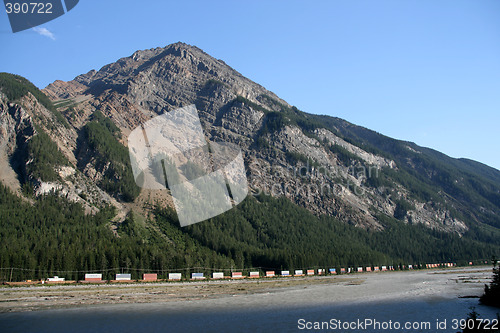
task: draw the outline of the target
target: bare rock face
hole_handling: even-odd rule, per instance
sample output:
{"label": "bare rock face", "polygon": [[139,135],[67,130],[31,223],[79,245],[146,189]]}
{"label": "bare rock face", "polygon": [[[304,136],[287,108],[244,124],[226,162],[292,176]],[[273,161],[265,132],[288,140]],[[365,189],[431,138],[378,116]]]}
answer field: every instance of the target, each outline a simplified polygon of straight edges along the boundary
{"label": "bare rock face", "polygon": [[6,102],[6,96],[0,93],[0,181],[11,189],[15,193],[19,193],[21,186],[17,174],[14,170],[11,163],[10,158],[14,153],[18,145],[22,145],[36,133],[32,120],[28,113],[21,107],[13,103]]}
{"label": "bare rock face", "polygon": [[75,81],[65,82],[60,80],[56,80],[47,87],[48,89],[45,90],[45,92],[49,98],[54,99],[59,99],[63,98],[66,99],[75,97],[85,91],[87,87]]}
{"label": "bare rock face", "polygon": [[19,105],[7,102],[5,96],[0,96],[0,150],[9,155],[14,152],[18,140],[25,141],[29,140],[36,132],[33,122],[29,114]]}
{"label": "bare rock face", "polygon": [[[158,115],[186,105],[196,104],[207,139],[228,141],[239,145],[244,153],[248,179],[252,193],[265,192],[275,196],[284,196],[315,213],[332,215],[347,223],[369,229],[383,229],[377,216],[381,214],[393,216],[398,201],[405,200],[413,208],[408,211],[401,223],[420,223],[440,230],[463,233],[468,229],[466,225],[438,203],[429,204],[410,195],[411,190],[396,182],[390,189],[385,185],[369,185],[369,180],[383,170],[399,171],[401,165],[392,159],[367,150],[341,136],[335,127],[320,126],[310,129],[294,118],[299,112],[270,91],[246,78],[220,60],[214,59],[198,48],[180,42],[163,48],[138,51],[126,58],[79,76],[69,82],[56,81],[45,88],[44,92],[55,101],[72,103],[71,109],[60,108],[71,126],[67,132],[47,129],[68,157],[91,182],[97,182],[103,171],[94,169],[91,150],[74,157],[79,132],[97,109],[120,128],[124,138],[137,126]],[[126,138],[121,141],[126,145]]]}
{"label": "bare rock face", "polygon": [[[50,139],[56,143],[59,149],[65,156],[71,164],[75,165],[77,161],[75,154],[78,134],[76,129],[70,126],[65,126],[57,120],[55,114],[47,109],[29,92],[17,102],[8,102],[6,96],[0,92],[0,181],[16,193],[20,194],[21,182],[27,181],[19,175],[22,164],[31,162],[22,160],[29,141],[38,134],[37,128],[49,135]],[[50,193],[57,193],[71,201],[81,203],[87,213],[96,213],[102,205],[111,204],[124,210],[124,207],[96,185],[93,181],[71,166],[62,166],[54,165],[55,170],[60,178],[55,181],[48,181],[38,178],[34,178],[30,175],[25,175],[34,187],[34,194],[38,196]]]}

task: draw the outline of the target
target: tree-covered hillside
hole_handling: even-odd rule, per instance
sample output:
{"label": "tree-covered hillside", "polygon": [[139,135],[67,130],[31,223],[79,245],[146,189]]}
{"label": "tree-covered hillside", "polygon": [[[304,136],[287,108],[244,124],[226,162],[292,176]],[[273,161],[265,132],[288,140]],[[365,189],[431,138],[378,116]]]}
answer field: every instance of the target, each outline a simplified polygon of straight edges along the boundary
{"label": "tree-covered hillside", "polygon": [[33,205],[15,196],[4,186],[0,185],[0,269],[0,281],[44,278],[55,275],[63,276],[67,279],[82,279],[85,272],[103,272],[106,279],[123,270],[132,270],[136,279],[147,271],[163,272],[188,267],[231,267],[232,261],[199,244],[189,236],[174,228],[164,229],[169,238],[151,230],[145,222],[131,215],[118,229],[119,237],[114,235],[110,228],[110,219],[115,215],[112,208],[102,209],[96,216],[85,215],[82,206],[67,201],[55,195],[49,195],[37,198]]}
{"label": "tree-covered hillside", "polygon": [[84,214],[82,207],[54,195],[39,197],[33,205],[15,196],[5,186],[0,186],[0,240],[0,256],[1,280],[9,280],[12,271],[12,280],[43,278],[52,275],[57,275],[72,279],[81,279],[85,272],[103,272],[106,279],[123,270],[132,272],[134,278],[139,278],[143,272],[157,272],[164,277],[168,271],[190,272],[194,269],[208,272],[221,269],[247,269],[251,267],[259,267],[263,269],[305,269],[313,267],[348,267],[376,265],[424,264],[430,262],[456,262],[460,264],[479,258],[489,258],[500,253],[500,247],[444,233],[430,232],[423,227],[403,225],[390,219],[386,220],[387,229],[382,232],[370,232],[344,224],[330,217],[316,217],[306,210],[295,205],[285,198],[277,199],[268,196],[250,197],[234,209],[211,220],[184,228],[179,227],[174,210],[156,208],[155,219],[147,220],[133,213],[118,228],[118,237],[110,230],[110,220],[114,214],[112,208],[104,209],[94,216]]}

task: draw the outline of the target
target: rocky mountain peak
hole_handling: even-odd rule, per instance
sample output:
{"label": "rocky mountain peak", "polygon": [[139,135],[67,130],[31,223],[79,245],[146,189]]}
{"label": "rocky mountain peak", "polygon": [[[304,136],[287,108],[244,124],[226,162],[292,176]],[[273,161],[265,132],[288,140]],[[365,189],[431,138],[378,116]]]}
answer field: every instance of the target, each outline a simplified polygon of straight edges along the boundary
{"label": "rocky mountain peak", "polygon": [[[261,86],[249,80],[223,62],[210,56],[197,47],[179,42],[165,47],[139,51],[134,52],[131,56],[119,59],[117,62],[103,66],[99,71],[92,70],[85,74],[78,76],[73,80],[65,84],[60,81],[56,81],[45,88],[43,92],[54,98],[64,98],[73,97],[78,94],[90,94],[97,96],[107,90],[111,90],[126,94],[138,104],[144,105],[158,113],[183,105],[185,101],[193,98],[193,93],[207,88],[207,83],[221,84],[235,95],[244,97],[258,104],[257,97],[265,94],[270,96],[285,105],[289,105]],[[162,96],[160,98],[151,100],[152,95]]]}
{"label": "rocky mountain peak", "polygon": [[[433,228],[463,234],[468,228],[466,221],[496,220],[500,214],[494,200],[498,195],[498,186],[490,173],[485,173],[487,186],[481,193],[490,193],[485,197],[478,192],[472,196],[486,209],[470,215],[471,203],[456,193],[472,193],[467,180],[471,171],[470,164],[451,159],[441,162],[435,153],[410,143],[397,141],[337,118],[307,114],[299,110],[258,84],[246,78],[223,62],[212,57],[197,47],[180,42],[164,47],[138,51],[115,62],[81,75],[68,82],[56,81],[43,90],[54,100],[82,143],[80,131],[93,121],[96,111],[108,118],[119,128],[121,135],[118,140],[125,145],[127,135],[140,124],[160,114],[191,104],[196,105],[207,139],[233,142],[241,147],[248,168],[247,173],[251,191],[264,192],[277,197],[284,197],[318,215],[332,215],[347,223],[370,229],[384,229],[384,215],[408,223],[417,223]],[[90,149],[80,149],[76,143],[74,149],[80,152],[73,157],[78,160],[86,158],[81,169],[89,177],[97,179],[105,172],[104,166],[94,165]]]}

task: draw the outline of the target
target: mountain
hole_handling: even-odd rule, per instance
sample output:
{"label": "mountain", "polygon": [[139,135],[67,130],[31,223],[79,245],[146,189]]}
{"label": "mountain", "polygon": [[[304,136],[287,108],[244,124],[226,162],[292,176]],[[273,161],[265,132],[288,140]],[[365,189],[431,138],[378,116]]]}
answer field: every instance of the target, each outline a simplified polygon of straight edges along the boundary
{"label": "mountain", "polygon": [[[196,47],[177,42],[166,47],[140,51],[97,70],[80,75],[70,82],[56,81],[40,91],[24,78],[6,73],[0,74],[0,177],[8,197],[15,193],[26,203],[52,194],[78,205],[89,216],[95,216],[114,207],[114,215],[109,223],[117,238],[136,237],[166,246],[177,243],[173,237],[203,248],[219,261],[244,266],[316,265],[379,262],[394,260],[465,260],[472,257],[480,259],[500,252],[500,171],[474,161],[452,158],[434,150],[394,139],[334,117],[305,113]],[[185,228],[174,227],[175,215],[172,211],[172,199],[168,191],[138,189],[133,178],[126,145],[128,134],[142,123],[158,115],[191,104],[196,105],[206,137],[210,140],[233,142],[242,148],[251,195],[236,208],[207,222]],[[181,266],[189,264],[185,256],[175,261]]]}

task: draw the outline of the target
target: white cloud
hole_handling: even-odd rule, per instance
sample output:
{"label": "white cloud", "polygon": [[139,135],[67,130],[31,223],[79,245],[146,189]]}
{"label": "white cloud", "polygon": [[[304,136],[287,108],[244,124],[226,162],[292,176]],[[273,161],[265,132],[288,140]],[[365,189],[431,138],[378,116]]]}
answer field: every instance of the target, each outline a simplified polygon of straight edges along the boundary
{"label": "white cloud", "polygon": [[45,36],[53,40],[55,40],[56,39],[54,34],[50,31],[48,29],[41,27],[43,28],[38,27],[34,27],[33,30],[39,34],[43,36]]}

